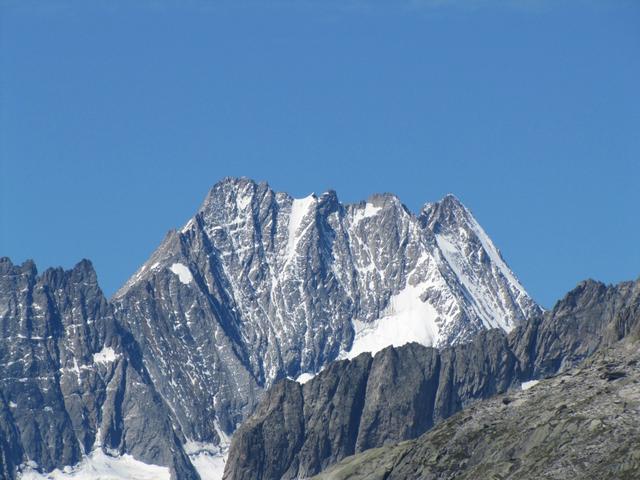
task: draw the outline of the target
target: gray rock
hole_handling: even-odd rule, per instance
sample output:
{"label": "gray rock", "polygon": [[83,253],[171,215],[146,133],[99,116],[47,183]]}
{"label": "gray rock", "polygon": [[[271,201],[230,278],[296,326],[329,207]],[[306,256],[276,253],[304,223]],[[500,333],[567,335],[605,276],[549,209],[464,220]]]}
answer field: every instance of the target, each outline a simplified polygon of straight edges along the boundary
{"label": "gray rock", "polygon": [[[613,347],[605,346],[577,368],[541,382],[528,390],[510,392],[508,403],[503,397],[480,402],[457,414],[415,440],[376,449],[346,459],[314,478],[318,480],[345,480],[374,479],[399,480],[498,479],[511,480],[580,478],[585,480],[616,479],[636,479],[640,470],[640,344],[637,338],[629,338]],[[606,376],[614,370],[621,374],[612,379]]]}
{"label": "gray rock", "polygon": [[[235,451],[243,457],[236,459],[238,463],[245,466],[237,470],[234,478],[241,479],[252,479],[256,473],[267,478],[285,475],[301,446],[304,436],[304,415],[302,389],[298,383],[286,380],[275,385],[266,395],[267,401],[262,404],[257,415],[243,424],[240,428],[248,433],[241,437],[242,447]],[[278,435],[281,431],[285,435]]]}
{"label": "gray rock", "polygon": [[[415,437],[432,426],[434,419],[435,396],[439,379],[441,360],[438,350],[431,348],[425,348],[417,344],[410,344],[402,349],[387,348],[375,356],[368,375],[364,406],[359,422],[359,428],[354,450],[359,452],[377,446],[395,443],[403,439]],[[406,385],[414,385],[418,388],[407,389]],[[411,418],[412,422],[407,422],[406,418]],[[380,405],[388,406],[381,410]]]}
{"label": "gray rock", "polygon": [[[225,472],[225,479],[293,479],[313,475],[351,454],[417,436],[472,402],[505,391],[514,381],[515,358],[509,351],[506,337],[498,330],[480,333],[471,343],[449,348],[442,351],[413,343],[399,348],[388,347],[375,355],[363,354],[350,361],[334,362],[312,380],[299,387],[293,401],[298,403],[300,394],[304,407],[302,417],[286,419],[286,414],[300,415],[300,409],[288,406],[285,399],[267,394],[260,407],[240,428],[234,435]],[[289,444],[285,459],[277,446],[287,443],[286,439],[294,436],[283,425],[296,425],[296,432],[305,432],[302,440]],[[277,415],[287,420],[267,435],[261,429],[261,425]],[[249,443],[253,452],[261,452],[274,463],[274,469],[267,471],[262,469],[262,457],[246,450]],[[284,382],[294,389],[295,382],[285,380],[272,388],[279,389]]]}
{"label": "gray rock", "polygon": [[14,477],[16,471],[24,457],[18,431],[16,429],[12,416],[10,406],[5,400],[3,396],[0,396],[0,478],[10,479]]}
{"label": "gray rock", "polygon": [[510,337],[511,348],[519,359],[520,375],[525,377],[540,378],[576,364],[589,356],[601,346],[610,344],[624,337],[631,332],[630,324],[636,324],[640,291],[640,281],[632,282],[624,282],[614,286],[608,286],[600,282],[589,280],[581,283],[554,306],[553,310],[514,330]]}

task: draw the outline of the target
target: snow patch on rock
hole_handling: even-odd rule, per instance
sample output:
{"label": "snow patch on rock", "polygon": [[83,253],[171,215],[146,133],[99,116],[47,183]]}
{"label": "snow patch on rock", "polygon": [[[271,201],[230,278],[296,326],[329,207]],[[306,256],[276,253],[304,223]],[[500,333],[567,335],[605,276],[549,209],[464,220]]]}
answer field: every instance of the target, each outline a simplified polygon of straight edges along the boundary
{"label": "snow patch on rock", "polygon": [[296,382],[300,384],[304,384],[315,377],[315,374],[311,373],[301,373],[295,380]]}
{"label": "snow patch on rock", "polygon": [[200,476],[202,480],[221,480],[223,476],[225,466],[228,455],[228,445],[222,446],[217,446],[212,444],[200,442],[190,441],[184,445],[185,451],[188,455],[192,464]]}
{"label": "snow patch on rock", "polygon": [[341,356],[348,358],[353,358],[364,352],[375,353],[388,346],[398,347],[411,342],[416,342],[426,346],[436,345],[439,339],[439,330],[437,325],[438,313],[434,307],[420,298],[423,291],[421,286],[407,285],[403,290],[391,297],[389,305],[384,311],[381,317],[373,322],[367,323],[354,319],[355,338],[351,349]]}
{"label": "snow patch on rock", "polygon": [[[470,295],[469,299],[473,302],[472,305],[476,308],[479,318],[481,318],[486,328],[500,328],[508,332],[512,330],[515,325],[507,318],[505,310],[497,301],[496,295],[486,291],[485,285],[473,276],[474,275],[467,260],[460,244],[453,241],[445,235],[436,234],[436,242],[445,259],[458,279]],[[506,275],[511,287],[516,289],[521,288],[518,284],[513,284]],[[483,247],[491,257],[491,253],[486,250],[494,244],[483,244]],[[497,267],[502,271],[501,267]]]}
{"label": "snow patch on rock", "polygon": [[370,203],[366,203],[364,209],[359,209],[355,211],[354,218],[354,223],[358,223],[364,219],[376,216],[382,209],[382,207],[377,207]]}
{"label": "snow patch on rock", "polygon": [[186,233],[187,232],[193,227],[194,223],[194,219],[190,219],[181,230],[182,233]]}
{"label": "snow patch on rock", "polygon": [[192,441],[187,442],[184,446],[185,452],[188,454],[192,464],[200,476],[202,480],[221,480],[223,476],[225,466],[228,456],[231,439],[220,428],[216,420],[214,425],[220,439],[220,445],[215,445],[208,443]]}
{"label": "snow patch on rock", "polygon": [[477,221],[467,209],[467,211],[471,227],[478,237],[483,247],[493,262],[508,281],[511,287],[516,290],[522,295],[527,295],[524,289],[509,267],[507,266],[497,248]]}
{"label": "snow patch on rock", "polygon": [[93,359],[94,363],[100,363],[105,364],[110,363],[116,361],[119,356],[111,347],[104,347],[101,351],[93,354]]}
{"label": "snow patch on rock", "polygon": [[313,194],[301,199],[293,199],[291,206],[291,210],[288,223],[288,234],[286,252],[287,262],[293,257],[298,239],[299,238],[298,231],[302,225],[304,219],[311,207],[316,202],[316,198],[314,194]]}
{"label": "snow patch on rock", "polygon": [[17,475],[20,480],[68,480],[72,479],[83,480],[170,480],[169,468],[143,463],[126,454],[118,457],[114,457],[106,454],[101,449],[97,449],[87,456],[77,465],[64,467],[63,471],[58,469],[45,474],[37,471],[32,461],[30,465],[24,465],[22,473]]}
{"label": "snow patch on rock", "polygon": [[200,476],[202,480],[222,480],[225,466],[228,456],[228,451],[222,454],[218,453],[211,453],[208,451],[202,451],[200,452],[189,456],[192,464]]}
{"label": "snow patch on rock", "polygon": [[171,265],[170,270],[179,277],[180,282],[186,285],[190,284],[193,280],[193,277],[188,267],[181,263],[175,263]]}
{"label": "snow patch on rock", "polygon": [[252,198],[249,194],[245,194],[243,195],[239,195],[236,199],[236,203],[238,210],[244,210],[251,204]]}

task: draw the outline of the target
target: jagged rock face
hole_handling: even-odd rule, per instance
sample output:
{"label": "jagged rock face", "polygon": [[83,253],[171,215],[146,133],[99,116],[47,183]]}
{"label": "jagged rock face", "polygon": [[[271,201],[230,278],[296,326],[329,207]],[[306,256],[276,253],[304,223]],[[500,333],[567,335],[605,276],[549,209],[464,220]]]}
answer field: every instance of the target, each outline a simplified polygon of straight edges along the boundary
{"label": "jagged rock face", "polygon": [[[365,352],[354,359],[335,362],[313,379],[302,385],[290,380],[277,383],[265,397],[261,406],[236,432],[231,447],[224,478],[238,480],[247,479],[296,479],[315,474],[345,457],[368,449],[416,437],[474,400],[488,397],[509,387],[513,383],[514,359],[508,349],[506,337],[496,329],[478,334],[473,342],[441,351],[413,343],[399,348],[389,347],[373,356]],[[292,436],[295,440],[289,444],[284,457],[278,448]],[[279,418],[279,429],[263,428],[274,418]],[[283,425],[294,425],[297,434],[288,431]],[[270,459],[270,469],[265,468],[262,457]],[[287,418],[291,414],[299,415],[297,419]],[[251,452],[262,452],[259,457]],[[300,404],[302,408],[291,407]]]}
{"label": "jagged rock face", "polygon": [[[283,479],[303,478],[355,452],[364,450],[372,443],[394,443],[406,430],[422,432],[420,423],[431,423],[435,389],[427,388],[438,383],[439,359],[437,350],[421,346],[414,343],[399,349],[389,348],[382,350],[373,360],[370,354],[362,354],[350,361],[345,360],[332,363],[314,380],[303,385],[287,380],[277,383],[267,394],[259,409],[241,426],[236,435],[228,462],[231,467],[227,469],[225,478],[242,479],[258,478]],[[420,382],[425,387],[414,390],[405,388],[408,381]],[[415,419],[414,424],[404,422],[409,415]],[[385,403],[389,408],[380,408]]]}
{"label": "jagged rock face", "polygon": [[168,410],[154,389],[140,359],[140,354],[131,336],[122,330],[115,320],[111,308],[98,287],[95,273],[90,263],[84,260],[72,270],[51,269],[38,276],[32,261],[17,267],[4,257],[0,262],[0,467],[4,478],[13,478],[17,467],[26,462],[45,472],[78,462],[95,448],[104,448],[115,453],[128,453],[145,462],[168,466],[183,478],[198,478],[180,446],[181,442],[172,427]]}
{"label": "jagged rock face", "polygon": [[247,179],[227,179],[214,186],[196,216],[179,231],[171,232],[149,260],[114,297],[118,317],[128,326],[141,347],[146,368],[189,439],[217,443],[220,429],[230,433],[254,408],[262,390],[280,378],[318,371],[335,358],[356,356],[361,351],[378,350],[389,343],[402,344],[414,339],[426,345],[443,346],[466,341],[485,328],[498,327],[507,330],[540,312],[502,260],[498,252],[466,208],[451,196],[436,204],[427,205],[419,216],[412,215],[394,195],[377,195],[360,204],[342,205],[333,192],[297,200]]}
{"label": "jagged rock face", "polygon": [[24,455],[20,441],[20,437],[12,418],[10,405],[5,401],[3,396],[0,396],[0,478],[9,479],[13,478],[17,470],[24,457]]}
{"label": "jagged rock face", "polygon": [[[335,363],[302,386],[287,380],[273,387],[280,394],[275,404],[269,391],[256,413],[237,430],[232,443],[225,473],[227,479],[291,479],[315,474],[348,455],[416,437],[471,404],[519,386],[522,382],[547,376],[574,366],[598,350],[640,329],[640,280],[609,287],[589,280],[581,284],[556,305],[553,310],[516,328],[509,335],[497,329],[480,333],[471,342],[439,350],[414,344],[383,350],[373,357],[365,353],[354,360]],[[292,435],[287,429],[261,430],[267,418],[282,418],[281,425],[296,425],[296,441],[291,443],[284,458],[275,447]],[[259,459],[247,451],[260,452],[271,461],[272,470],[261,470]],[[303,414],[297,418],[287,418],[288,413],[300,415],[300,408],[289,408],[289,397],[292,403],[303,405]]]}
{"label": "jagged rock face", "polygon": [[534,319],[511,332],[510,342],[523,370],[523,376],[533,378],[541,378],[578,363],[592,354],[603,345],[609,345],[623,338],[630,333],[640,317],[638,313],[640,306],[640,281],[632,282],[624,282],[614,286],[608,286],[600,282],[589,280],[581,283],[556,304],[554,308],[543,316]]}
{"label": "jagged rock face", "polygon": [[505,479],[574,478],[597,480],[607,478],[636,479],[640,470],[640,344],[637,336],[597,353],[578,368],[543,381],[528,390],[510,392],[508,396],[478,403],[441,424],[418,439],[390,447],[379,448],[348,458],[315,478],[319,480],[361,480],[461,479],[498,478]]}

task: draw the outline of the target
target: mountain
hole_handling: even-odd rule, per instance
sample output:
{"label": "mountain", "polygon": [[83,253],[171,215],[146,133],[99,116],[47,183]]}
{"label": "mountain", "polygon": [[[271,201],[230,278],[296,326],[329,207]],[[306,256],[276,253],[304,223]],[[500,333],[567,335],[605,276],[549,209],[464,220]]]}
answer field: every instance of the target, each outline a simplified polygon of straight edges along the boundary
{"label": "mountain", "polygon": [[[523,384],[555,374],[578,364],[598,351],[640,330],[640,281],[608,286],[598,282],[585,281],[557,303],[554,309],[515,328],[508,334],[500,330],[481,332],[470,342],[441,349],[428,348],[414,343],[397,348],[389,347],[372,356],[365,352],[354,359],[334,363],[305,384],[284,380],[270,389],[253,415],[239,429],[233,438],[224,477],[235,480],[252,479],[293,479],[316,474],[350,455],[417,437],[457,412],[481,400],[519,388]],[[423,478],[454,478],[450,477],[427,476]]]}
{"label": "mountain", "polygon": [[195,216],[180,230],[170,232],[150,258],[109,302],[101,292],[91,262],[83,261],[69,271],[50,269],[39,275],[32,262],[14,266],[7,258],[0,261],[0,365],[0,471],[11,479],[19,469],[25,478],[41,478],[42,472],[66,468],[75,477],[91,472],[134,472],[138,478],[220,478],[224,464],[221,455],[229,446],[229,437],[255,409],[266,390],[284,378],[310,378],[337,360],[361,358],[357,355],[411,342],[440,347],[465,343],[491,327],[509,331],[542,312],[529,297],[469,211],[453,195],[426,206],[415,216],[392,194],[380,194],[354,205],[342,205],[333,191],[297,199],[245,178],[226,178],[213,187]]}
{"label": "mountain", "polygon": [[181,446],[184,438],[172,427],[169,409],[154,388],[148,373],[142,364],[139,348],[131,336],[119,326],[107,301],[98,286],[95,272],[89,261],[82,261],[71,270],[49,269],[39,276],[32,261],[15,266],[6,258],[0,258],[0,431],[0,470],[3,478],[13,478],[18,467],[26,463],[27,470],[49,471],[81,462],[85,456],[104,449],[114,456],[129,454],[144,463],[166,466],[158,472],[168,478],[171,472],[176,478],[197,479],[197,474]]}
{"label": "mountain", "polygon": [[392,194],[375,195],[360,204],[342,205],[333,191],[297,199],[246,178],[227,178],[213,187],[197,213],[181,230],[170,232],[157,250],[113,298],[116,312],[141,346],[144,363],[159,392],[171,407],[185,435],[192,440],[217,444],[221,432],[231,433],[254,408],[262,391],[281,378],[315,374],[336,358],[350,358],[363,351],[376,351],[390,344],[400,345],[414,340],[425,345],[445,346],[466,341],[482,330],[497,327],[508,330],[540,312],[469,211],[453,196],[425,206],[418,216],[413,214]]}
{"label": "mountain", "polygon": [[467,480],[483,478],[498,478],[506,480],[552,478],[556,479],[577,478],[588,480],[599,480],[605,478],[636,479],[640,470],[640,382],[640,340],[637,327],[634,336],[615,346],[598,352],[579,367],[538,383],[532,387],[471,406],[417,439],[392,446],[377,448],[346,459],[318,476],[313,480],[373,480],[450,479]]}

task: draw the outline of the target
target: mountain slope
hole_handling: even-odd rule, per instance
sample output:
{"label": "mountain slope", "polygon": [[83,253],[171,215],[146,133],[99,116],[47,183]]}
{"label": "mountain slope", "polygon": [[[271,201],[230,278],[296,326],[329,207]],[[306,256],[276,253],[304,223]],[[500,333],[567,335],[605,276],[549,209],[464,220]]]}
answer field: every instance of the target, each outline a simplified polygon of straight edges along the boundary
{"label": "mountain slope", "polygon": [[214,186],[196,215],[179,231],[171,231],[153,255],[113,298],[117,313],[141,346],[144,361],[158,390],[171,407],[183,431],[189,440],[218,444],[221,432],[231,433],[254,408],[262,391],[278,379],[315,373],[336,358],[351,358],[363,351],[376,351],[390,344],[400,345],[411,341],[440,346],[466,341],[485,328],[498,327],[507,330],[541,312],[500,258],[499,253],[466,208],[452,196],[425,207],[419,216],[411,214],[393,194],[375,195],[361,204],[342,205],[332,191],[298,200],[251,180],[228,178]]}
{"label": "mountain slope", "polygon": [[480,333],[471,342],[439,350],[414,344],[382,350],[373,357],[365,353],[351,361],[336,362],[302,386],[287,379],[271,388],[254,414],[240,428],[233,438],[224,478],[235,479],[291,479],[315,474],[350,454],[416,437],[471,404],[520,386],[524,382],[555,374],[581,362],[599,349],[627,336],[640,322],[640,281],[610,286],[588,280],[582,283],[557,304],[554,309],[516,328],[507,335],[498,329]]}

